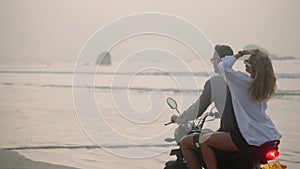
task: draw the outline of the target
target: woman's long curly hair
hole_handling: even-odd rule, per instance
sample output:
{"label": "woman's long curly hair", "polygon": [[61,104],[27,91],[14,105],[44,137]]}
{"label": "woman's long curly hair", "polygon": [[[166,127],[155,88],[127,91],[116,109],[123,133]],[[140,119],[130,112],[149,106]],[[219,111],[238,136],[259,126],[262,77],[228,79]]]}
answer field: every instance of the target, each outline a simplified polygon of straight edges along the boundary
{"label": "woman's long curly hair", "polygon": [[254,79],[249,89],[249,93],[252,98],[252,99],[261,101],[266,99],[270,99],[271,97],[275,95],[276,85],[276,79],[271,61],[271,60],[267,54],[259,50],[255,50],[255,54],[253,54],[249,57],[249,61],[251,65],[252,71],[253,71],[252,76]]}

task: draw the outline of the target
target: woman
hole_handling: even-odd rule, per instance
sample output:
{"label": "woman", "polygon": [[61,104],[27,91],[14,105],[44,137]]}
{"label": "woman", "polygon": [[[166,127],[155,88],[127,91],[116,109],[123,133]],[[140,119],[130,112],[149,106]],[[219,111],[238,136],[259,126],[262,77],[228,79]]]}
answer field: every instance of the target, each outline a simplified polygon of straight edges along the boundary
{"label": "woman", "polygon": [[[237,125],[237,131],[235,132],[220,131],[212,134],[204,135],[199,138],[199,141],[203,157],[208,168],[209,169],[217,169],[217,163],[215,154],[213,148],[215,148],[227,151],[241,151],[251,146],[259,146],[268,141],[280,139],[281,136],[272,122],[266,113],[267,101],[275,94],[276,84],[276,80],[271,61],[267,54],[258,50],[250,50],[248,51],[241,51],[233,56],[227,56],[222,59],[218,66],[228,86],[231,93],[232,103],[234,111],[234,115]],[[251,75],[248,75],[242,72],[233,70],[232,67],[237,59],[245,54],[250,54],[250,57],[244,61],[246,67],[246,71]],[[200,168],[198,165],[193,168]]]}

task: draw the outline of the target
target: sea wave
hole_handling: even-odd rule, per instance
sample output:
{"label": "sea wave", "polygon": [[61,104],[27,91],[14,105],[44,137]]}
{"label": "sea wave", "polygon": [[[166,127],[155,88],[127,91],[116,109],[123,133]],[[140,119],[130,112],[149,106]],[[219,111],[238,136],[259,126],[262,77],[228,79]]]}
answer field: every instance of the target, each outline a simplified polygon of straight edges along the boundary
{"label": "sea wave", "polygon": [[[164,92],[181,93],[185,93],[198,94],[202,92],[202,89],[186,89],[166,88],[160,88],[140,87],[134,87],[114,86],[81,86],[77,85],[57,84],[46,84],[26,83],[20,83],[4,82],[0,82],[1,87],[2,86],[24,86],[31,87],[50,88],[77,88],[88,89],[97,91],[110,90],[124,90],[140,92]],[[276,96],[300,96],[300,90],[286,90],[278,89],[276,92]]]}
{"label": "sea wave", "polygon": [[[136,75],[137,73],[135,72],[89,72],[79,71],[73,72],[75,71],[39,71],[31,70],[27,71],[21,70],[23,71],[13,70],[0,70],[0,74],[44,74],[63,75],[76,75],[74,74],[87,75]],[[148,76],[170,76],[168,75],[177,76],[196,76],[205,77],[210,76],[208,75],[212,73],[204,72],[181,72],[177,71],[166,72],[156,71],[153,71],[149,72],[141,72],[137,74],[139,75]],[[300,77],[300,73],[276,73],[276,77],[280,79],[299,79]]]}
{"label": "sea wave", "polygon": [[143,144],[139,145],[131,144],[125,145],[127,144],[119,145],[100,145],[102,146],[94,145],[48,145],[24,146],[6,147],[4,147],[0,148],[0,149],[7,150],[21,150],[40,149],[88,149],[107,148],[120,148],[139,147],[172,147],[178,145],[175,143],[167,143],[163,144]]}

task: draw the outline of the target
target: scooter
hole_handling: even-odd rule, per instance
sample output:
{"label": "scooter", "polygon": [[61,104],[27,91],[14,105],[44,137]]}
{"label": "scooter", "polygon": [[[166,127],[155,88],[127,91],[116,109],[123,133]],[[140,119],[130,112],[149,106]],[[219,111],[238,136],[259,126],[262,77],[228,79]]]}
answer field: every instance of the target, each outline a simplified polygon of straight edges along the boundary
{"label": "scooter", "polygon": [[[286,169],[288,166],[281,165],[279,161],[275,161],[273,160],[279,156],[278,146],[280,142],[278,139],[273,141],[267,142],[262,145],[258,147],[254,147],[246,151],[231,152],[215,149],[219,169]],[[212,108],[209,112],[205,113],[199,117],[197,125],[195,122],[190,122],[186,124],[182,124],[175,130],[174,134],[175,138],[174,141],[176,141],[179,146],[179,148],[170,150],[170,156],[176,156],[176,160],[171,160],[165,163],[164,169],[189,169],[188,165],[185,160],[181,151],[180,146],[180,139],[186,135],[198,133],[201,135],[206,133],[213,132],[212,130],[203,128],[207,118],[211,117],[209,121],[214,120],[221,117],[218,112],[212,112]],[[170,108],[176,110],[179,115],[180,113],[177,108],[177,104],[174,99],[169,97],[166,101]],[[203,169],[207,169],[206,165],[202,157],[201,152],[200,146],[197,146],[197,142],[195,145],[199,148],[196,151],[199,156],[200,161]],[[171,122],[164,124],[167,125],[171,124],[175,122]],[[167,139],[166,141],[171,141],[171,139]]]}

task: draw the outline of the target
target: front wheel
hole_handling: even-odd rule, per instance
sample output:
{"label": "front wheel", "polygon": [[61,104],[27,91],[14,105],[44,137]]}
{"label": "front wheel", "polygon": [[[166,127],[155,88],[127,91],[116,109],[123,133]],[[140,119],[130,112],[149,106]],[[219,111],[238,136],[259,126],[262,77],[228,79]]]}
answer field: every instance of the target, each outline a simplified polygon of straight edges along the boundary
{"label": "front wheel", "polygon": [[185,163],[181,161],[168,161],[165,165],[164,169],[189,169],[186,164],[187,163]]}

